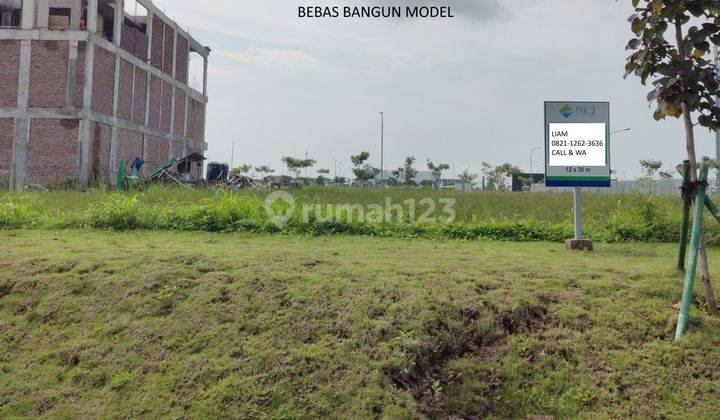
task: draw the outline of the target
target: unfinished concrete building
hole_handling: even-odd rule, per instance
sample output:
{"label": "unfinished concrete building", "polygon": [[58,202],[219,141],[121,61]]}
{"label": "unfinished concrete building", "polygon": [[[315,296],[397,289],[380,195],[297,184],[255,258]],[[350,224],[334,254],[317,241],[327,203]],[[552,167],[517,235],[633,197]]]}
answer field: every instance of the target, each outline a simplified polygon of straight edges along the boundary
{"label": "unfinished concrete building", "polygon": [[[148,0],[0,0],[0,188],[20,189],[29,184],[86,186],[93,183],[114,183],[117,163],[123,160],[130,162],[139,157],[146,161],[142,171],[147,173],[170,158],[207,150],[205,139],[205,110],[207,102],[207,66],[210,49],[202,45]],[[199,75],[189,80],[191,62]],[[197,177],[202,168],[194,168]]]}

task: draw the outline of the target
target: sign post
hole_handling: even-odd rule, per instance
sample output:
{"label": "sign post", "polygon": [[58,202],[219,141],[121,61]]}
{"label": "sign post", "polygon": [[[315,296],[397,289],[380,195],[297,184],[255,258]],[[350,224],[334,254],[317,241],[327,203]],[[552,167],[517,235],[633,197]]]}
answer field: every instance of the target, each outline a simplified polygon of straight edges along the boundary
{"label": "sign post", "polygon": [[594,187],[607,188],[611,186],[610,175],[610,164],[609,135],[610,131],[608,102],[545,102],[545,151],[546,155],[545,180],[547,187],[559,187],[574,188],[574,210],[575,238],[566,242],[567,249],[576,250],[593,250],[592,241],[583,239],[582,222],[581,187]]}

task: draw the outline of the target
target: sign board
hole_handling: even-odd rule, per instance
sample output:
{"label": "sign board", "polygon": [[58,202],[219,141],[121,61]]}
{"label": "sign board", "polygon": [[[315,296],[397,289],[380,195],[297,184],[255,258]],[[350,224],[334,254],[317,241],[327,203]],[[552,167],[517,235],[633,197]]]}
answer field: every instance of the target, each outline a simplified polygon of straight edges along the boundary
{"label": "sign board", "polygon": [[545,102],[545,142],[546,166],[545,171],[546,187],[610,187],[609,107],[609,102]]}

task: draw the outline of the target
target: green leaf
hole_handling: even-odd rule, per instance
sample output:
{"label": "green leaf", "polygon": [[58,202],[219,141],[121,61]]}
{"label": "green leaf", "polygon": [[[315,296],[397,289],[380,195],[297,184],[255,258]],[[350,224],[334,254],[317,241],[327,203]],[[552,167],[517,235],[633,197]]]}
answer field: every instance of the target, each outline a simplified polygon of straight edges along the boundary
{"label": "green leaf", "polygon": [[694,46],[692,42],[688,40],[684,40],[681,45],[682,51],[685,55],[689,55],[692,53]]}
{"label": "green leaf", "polygon": [[631,25],[631,29],[634,33],[639,34],[645,29],[646,24],[645,20],[637,18],[635,18],[632,23]]}

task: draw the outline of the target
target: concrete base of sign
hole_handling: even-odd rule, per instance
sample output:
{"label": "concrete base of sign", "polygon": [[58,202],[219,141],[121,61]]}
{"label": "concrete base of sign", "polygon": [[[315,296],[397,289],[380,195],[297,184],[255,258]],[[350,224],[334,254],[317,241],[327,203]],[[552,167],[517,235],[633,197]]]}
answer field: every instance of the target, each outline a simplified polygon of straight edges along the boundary
{"label": "concrete base of sign", "polygon": [[577,250],[586,251],[593,251],[593,243],[591,240],[579,239],[571,239],[566,241],[566,250],[573,251]]}

